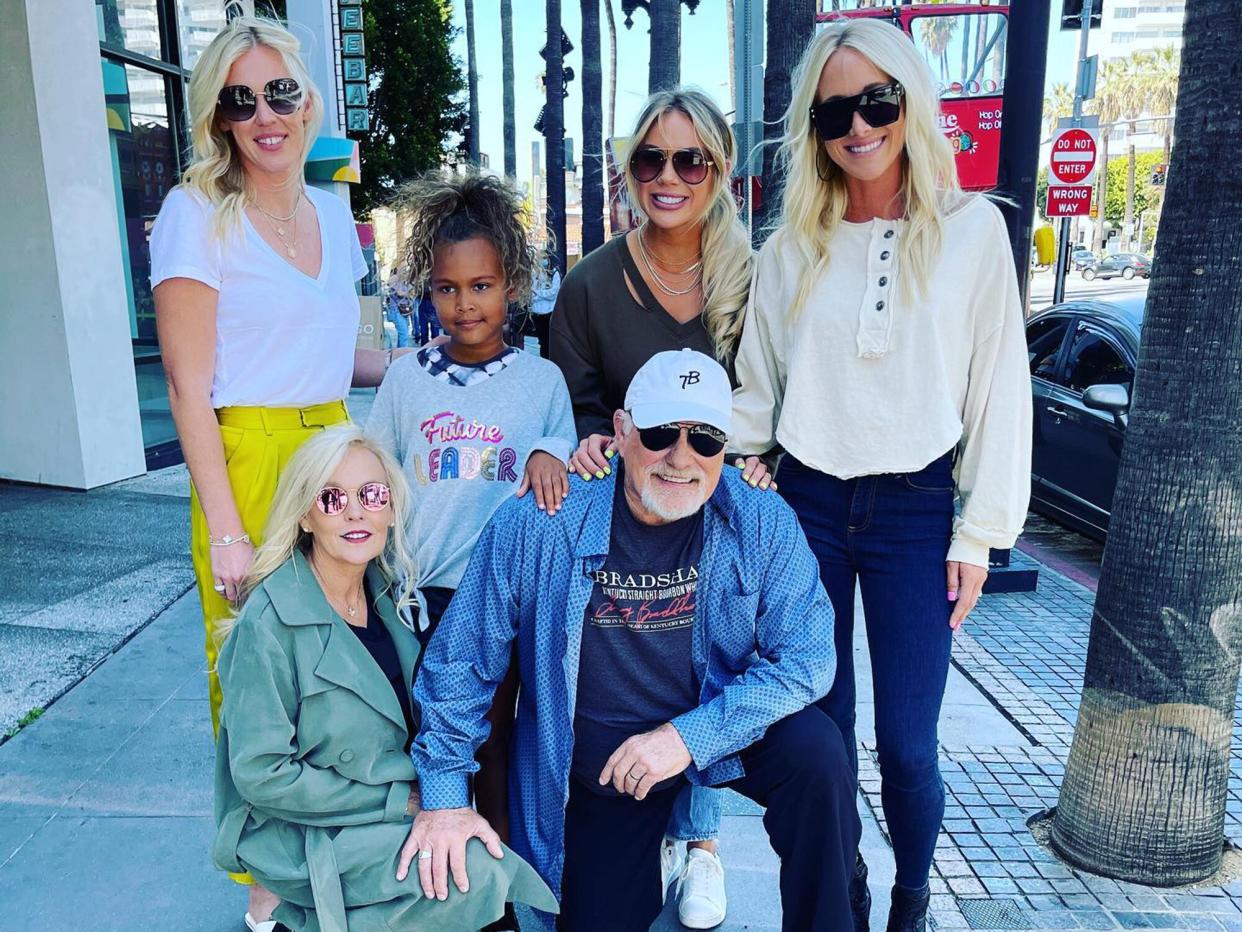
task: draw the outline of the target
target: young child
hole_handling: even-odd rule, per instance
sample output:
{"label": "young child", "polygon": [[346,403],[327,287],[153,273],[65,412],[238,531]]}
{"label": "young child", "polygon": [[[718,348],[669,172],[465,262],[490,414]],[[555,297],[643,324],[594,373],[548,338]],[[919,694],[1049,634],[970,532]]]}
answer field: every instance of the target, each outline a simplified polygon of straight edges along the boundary
{"label": "young child", "polygon": [[[413,491],[408,530],[427,617],[420,625],[428,639],[459,583],[479,534],[495,510],[510,495],[533,491],[539,508],[555,514],[568,490],[566,462],[577,440],[570,398],[558,366],[537,356],[505,345],[504,334],[508,304],[529,301],[534,257],[522,220],[522,200],[501,179],[475,174],[435,174],[426,175],[406,188],[404,205],[413,215],[408,264],[414,294],[427,286],[447,342],[394,359],[377,395],[366,429],[400,461]],[[506,756],[516,700],[516,677],[513,670],[497,690],[490,738],[478,754],[482,768],[475,781],[478,810],[507,839]]]}

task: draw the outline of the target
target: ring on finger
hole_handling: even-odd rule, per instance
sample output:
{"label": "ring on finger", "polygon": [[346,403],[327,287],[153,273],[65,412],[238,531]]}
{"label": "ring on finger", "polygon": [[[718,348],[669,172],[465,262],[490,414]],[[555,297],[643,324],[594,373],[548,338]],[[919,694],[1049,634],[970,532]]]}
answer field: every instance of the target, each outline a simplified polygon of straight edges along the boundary
{"label": "ring on finger", "polygon": [[418,860],[427,860],[433,858],[433,853],[431,850],[427,850],[419,850],[418,855]]}
{"label": "ring on finger", "polygon": [[226,589],[225,584],[221,583],[216,583],[213,587],[214,591],[221,594],[225,593]]}

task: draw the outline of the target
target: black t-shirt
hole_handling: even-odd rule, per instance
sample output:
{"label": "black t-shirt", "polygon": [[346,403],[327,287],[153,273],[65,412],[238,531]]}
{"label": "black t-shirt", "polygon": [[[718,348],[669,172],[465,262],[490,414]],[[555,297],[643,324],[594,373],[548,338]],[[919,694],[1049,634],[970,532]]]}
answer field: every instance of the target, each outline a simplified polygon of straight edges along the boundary
{"label": "black t-shirt", "polygon": [[417,731],[412,709],[412,698],[405,685],[405,676],[392,638],[374,606],[373,597],[369,587],[366,588],[367,623],[365,627],[348,624],[349,628],[358,638],[371,655],[394,691],[402,711],[408,734],[407,749]]}
{"label": "black t-shirt", "polygon": [[609,551],[602,568],[591,574],[595,584],[584,617],[575,714],[572,772],[579,781],[597,792],[616,795],[611,786],[599,787],[598,778],[609,757],[628,737],[654,729],[699,705],[699,687],[692,667],[692,640],[698,573],[703,544],[703,512],[667,525],[644,526],[632,515],[623,491],[624,475],[618,475],[614,499]]}

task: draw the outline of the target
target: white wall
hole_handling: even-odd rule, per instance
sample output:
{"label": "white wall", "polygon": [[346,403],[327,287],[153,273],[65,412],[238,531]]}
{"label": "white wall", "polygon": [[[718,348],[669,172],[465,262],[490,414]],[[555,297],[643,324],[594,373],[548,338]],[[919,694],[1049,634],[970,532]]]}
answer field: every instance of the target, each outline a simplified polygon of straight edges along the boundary
{"label": "white wall", "polygon": [[94,3],[4,0],[0,24],[0,126],[4,127],[6,157],[0,173],[0,353],[0,478],[86,489],[143,473],[145,466],[103,92]]}

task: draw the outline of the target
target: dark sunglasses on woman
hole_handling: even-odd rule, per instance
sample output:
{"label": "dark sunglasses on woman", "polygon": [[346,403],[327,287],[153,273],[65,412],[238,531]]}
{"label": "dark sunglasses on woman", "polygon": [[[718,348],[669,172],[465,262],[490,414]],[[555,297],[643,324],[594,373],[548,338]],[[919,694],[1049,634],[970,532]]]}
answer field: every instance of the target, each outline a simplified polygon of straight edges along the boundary
{"label": "dark sunglasses on woman", "polygon": [[[223,88],[218,97],[218,104],[221,115],[230,122],[246,122],[253,118],[257,111],[257,99],[254,91],[246,85],[231,85]],[[283,116],[291,114],[303,103],[302,91],[297,81],[291,78],[276,78],[265,85],[262,95],[273,112]]]}
{"label": "dark sunglasses on woman", "polygon": [[636,180],[642,183],[648,183],[658,178],[662,173],[667,160],[671,159],[674,170],[680,179],[688,184],[697,185],[705,179],[709,168],[713,163],[701,150],[693,148],[673,150],[665,150],[651,146],[640,146],[630,157],[630,169]]}
{"label": "dark sunglasses on woman", "polygon": [[810,107],[811,122],[824,142],[848,136],[852,129],[854,113],[858,113],[871,128],[880,128],[896,122],[900,118],[904,89],[901,84],[895,82],[879,87],[872,88],[857,95],[823,101]]}
{"label": "dark sunglasses on woman", "polygon": [[682,430],[687,430],[689,446],[700,456],[713,457],[723,450],[727,441],[727,436],[718,430],[705,424],[696,424],[683,427],[677,424],[666,424],[653,427],[638,429],[640,441],[644,448],[652,452],[664,451],[673,446],[679,441]]}
{"label": "dark sunglasses on woman", "polygon": [[333,486],[327,486],[321,489],[316,497],[316,503],[320,511],[327,516],[337,516],[347,509],[351,492],[357,495],[359,503],[368,511],[379,511],[387,507],[390,501],[390,488],[381,482],[369,482],[354,490],[348,490]]}

